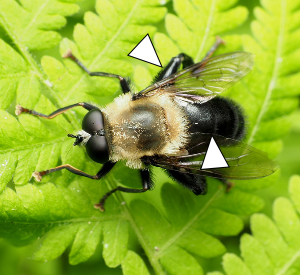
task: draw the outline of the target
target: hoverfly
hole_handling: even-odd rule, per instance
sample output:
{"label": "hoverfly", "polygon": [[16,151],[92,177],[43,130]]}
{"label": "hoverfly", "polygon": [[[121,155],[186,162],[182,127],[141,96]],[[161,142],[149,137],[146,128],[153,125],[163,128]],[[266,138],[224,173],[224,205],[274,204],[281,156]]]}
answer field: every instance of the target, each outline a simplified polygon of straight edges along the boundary
{"label": "hoverfly", "polygon": [[[142,189],[127,188],[119,186],[103,196],[99,203],[94,206],[104,212],[104,203],[108,196],[118,190],[129,193],[141,193],[150,189],[154,186],[150,173],[151,166],[161,167],[176,181],[190,190],[196,195],[205,194],[207,188],[205,176],[217,178],[224,182],[230,179],[254,179],[264,177],[273,173],[276,169],[275,163],[269,159],[265,153],[246,144],[241,141],[245,136],[245,119],[242,109],[234,102],[218,95],[232,86],[249,72],[253,65],[253,54],[245,52],[233,52],[211,57],[213,53],[222,42],[219,38],[204,59],[198,63],[194,64],[192,59],[186,54],[182,53],[171,59],[167,66],[157,75],[153,84],[138,93],[132,94],[126,79],[118,75],[101,72],[91,72],[69,51],[65,57],[72,59],[91,76],[98,76],[118,78],[120,82],[123,94],[115,98],[113,102],[101,109],[89,103],[80,102],[58,109],[49,115],[45,115],[16,105],[16,114],[27,113],[47,119],[51,119],[76,106],[81,106],[88,111],[82,122],[82,129],[77,135],[67,134],[76,140],[73,145],[84,145],[88,155],[93,161],[104,164],[96,175],[90,175],[67,164],[39,172],[34,172],[33,175],[38,182],[43,176],[59,170],[66,169],[75,174],[98,180],[105,176],[114,166],[119,161],[124,160],[130,168],[139,169],[142,182]],[[225,168],[201,169],[208,146],[212,136],[220,147],[229,167]]]}

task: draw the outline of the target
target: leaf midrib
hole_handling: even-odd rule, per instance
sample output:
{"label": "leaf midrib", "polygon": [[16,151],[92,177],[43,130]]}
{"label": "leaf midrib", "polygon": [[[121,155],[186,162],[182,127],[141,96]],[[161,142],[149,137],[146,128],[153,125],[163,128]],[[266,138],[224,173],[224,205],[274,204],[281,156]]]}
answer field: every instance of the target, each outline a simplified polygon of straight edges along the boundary
{"label": "leaf midrib", "polygon": [[48,142],[41,142],[33,143],[29,145],[17,146],[15,146],[12,148],[4,150],[0,150],[0,154],[4,154],[12,152],[17,152],[29,149],[35,148],[41,146],[46,146],[54,144],[63,143],[69,139],[65,137],[63,137],[61,138],[52,140]]}
{"label": "leaf midrib", "polygon": [[288,262],[284,265],[282,269],[281,269],[274,275],[285,275],[288,270],[296,261],[300,256],[300,250],[298,250]]}
{"label": "leaf midrib", "polygon": [[[153,252],[153,248],[149,246],[146,239],[140,230],[133,217],[127,204],[124,204],[122,209],[131,227],[135,233],[138,239],[148,258],[152,266],[156,273],[156,274],[165,275],[165,273],[159,261],[158,262],[158,258],[154,257]],[[107,185],[111,187],[111,189],[115,188],[116,186],[116,179],[111,175],[107,175],[105,179],[104,179]],[[121,192],[117,192],[114,194],[117,198],[117,199],[120,203],[125,200],[123,196],[122,196]]]}
{"label": "leaf midrib", "polygon": [[[9,22],[2,12],[1,14],[0,12],[0,18],[1,24],[9,36],[10,38],[14,43],[23,57],[31,67],[36,73],[40,79],[46,80],[43,73],[37,64],[34,60],[33,56],[27,51],[27,47],[18,39],[18,35],[14,33],[14,31],[10,28],[8,23],[6,22]],[[53,93],[54,94],[53,90],[52,89],[48,89]]]}
{"label": "leaf midrib", "polygon": [[76,223],[86,223],[90,221],[93,222],[100,222],[107,221],[124,219],[124,216],[122,215],[112,215],[106,216],[100,215],[102,216],[95,216],[84,218],[64,219],[57,220],[53,221],[33,221],[27,222],[19,221],[15,221],[11,219],[8,221],[6,221],[0,220],[0,225],[3,224],[11,223],[21,225],[45,225],[54,224],[67,223],[71,224]]}
{"label": "leaf midrib", "polygon": [[[219,188],[214,194],[194,217],[178,232],[171,238],[166,242],[167,243],[160,248],[159,252],[154,251],[145,237],[140,230],[133,217],[131,214],[130,210],[126,204],[124,204],[124,213],[128,220],[137,237],[147,256],[152,266],[157,274],[165,274],[159,260],[164,254],[164,252],[180,238],[198,219],[214,201],[219,196],[223,189]],[[116,187],[116,180],[108,175],[105,180],[108,185],[112,189]],[[122,196],[121,192],[115,194],[119,202],[124,201],[124,197]]]}
{"label": "leaf midrib", "polygon": [[222,188],[218,188],[214,195],[213,195],[201,209],[184,227],[174,235],[161,247],[160,248],[159,253],[156,255],[160,255],[157,257],[161,257],[163,256],[165,251],[173,244],[190,228],[198,219],[206,210],[220,194],[221,192],[222,194],[223,190]]}
{"label": "leaf midrib", "polygon": [[26,71],[27,72],[23,71],[21,72],[6,74],[4,75],[0,74],[1,80],[6,79],[14,79],[24,77],[29,77],[30,75],[30,73]]}
{"label": "leaf midrib", "polygon": [[203,58],[202,53],[204,49],[206,43],[209,36],[213,19],[216,4],[216,0],[212,0],[211,3],[211,5],[209,15],[207,19],[205,31],[204,38],[203,36],[202,42],[200,46],[197,54],[195,58],[196,61],[199,62],[201,57]]}
{"label": "leaf midrib", "polygon": [[23,29],[22,34],[24,34],[32,25],[34,21],[35,23],[35,20],[38,16],[44,9],[46,7],[50,0],[46,0],[39,8],[32,18],[31,19],[25,28]]}
{"label": "leaf midrib", "polygon": [[[41,83],[45,83],[49,79],[48,78],[42,70],[41,68],[36,61],[33,55],[31,55],[26,44],[25,44],[20,40],[18,36],[11,27],[9,23],[9,21],[5,16],[5,14],[0,12],[0,22],[3,28],[14,44],[19,51],[19,52],[32,70],[32,74],[34,72],[41,82]],[[53,87],[49,87],[47,84],[47,89],[49,92],[50,96],[45,95],[50,102],[54,105],[57,106],[61,106],[60,101],[57,95],[57,90]],[[76,116],[74,114],[70,113],[68,116],[72,117],[74,123],[77,124]]]}
{"label": "leaf midrib", "polygon": [[266,113],[268,105],[272,95],[273,89],[274,91],[276,81],[278,77],[279,71],[280,61],[279,63],[279,58],[281,58],[283,47],[283,41],[286,19],[286,5],[285,0],[281,0],[281,14],[279,32],[277,43],[275,58],[274,67],[272,74],[272,76],[269,83],[267,92],[264,99],[263,103],[256,120],[253,128],[252,129],[247,143],[251,145],[254,140],[257,132],[264,115]]}

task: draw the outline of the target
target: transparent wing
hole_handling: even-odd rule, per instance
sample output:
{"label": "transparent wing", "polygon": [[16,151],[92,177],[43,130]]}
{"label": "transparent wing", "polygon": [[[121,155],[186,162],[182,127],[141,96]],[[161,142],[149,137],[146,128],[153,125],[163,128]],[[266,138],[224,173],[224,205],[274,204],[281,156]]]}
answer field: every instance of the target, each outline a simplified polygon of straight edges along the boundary
{"label": "transparent wing", "polygon": [[171,170],[175,170],[184,173],[193,173],[211,177],[225,179],[223,178],[232,179],[253,179],[265,177],[275,172],[278,167],[276,163],[268,158],[267,154],[255,148],[240,141],[226,138],[222,136],[214,135],[213,136],[223,155],[229,166],[226,168],[201,169],[206,152],[212,136],[211,134],[204,134],[196,133],[199,137],[198,142],[195,142],[195,145],[187,149],[188,153],[186,155],[173,157],[159,156],[154,157],[150,160],[150,164],[156,166]]}
{"label": "transparent wing", "polygon": [[151,96],[156,93],[161,92],[166,93],[170,93],[179,98],[186,101],[187,100],[201,102],[205,102],[218,95],[227,89],[232,86],[248,73],[253,68],[253,54],[245,52],[233,52],[213,57],[196,64],[194,64],[181,71],[170,76],[150,86],[134,96],[133,99],[137,99],[146,96]]}

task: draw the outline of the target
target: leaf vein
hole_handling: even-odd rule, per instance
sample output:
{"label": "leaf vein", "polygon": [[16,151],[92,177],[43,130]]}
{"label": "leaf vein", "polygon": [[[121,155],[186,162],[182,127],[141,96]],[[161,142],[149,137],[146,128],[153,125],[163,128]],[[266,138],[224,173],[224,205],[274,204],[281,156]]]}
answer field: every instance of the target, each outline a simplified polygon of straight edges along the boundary
{"label": "leaf vein", "polygon": [[273,70],[272,75],[264,101],[257,118],[248,140],[249,145],[250,144],[254,141],[255,135],[257,132],[264,115],[266,113],[268,105],[272,95],[272,93],[275,87],[276,79],[278,78],[279,72],[279,66],[280,64],[279,59],[281,58],[283,45],[283,40],[285,27],[286,19],[286,5],[285,0],[281,0],[281,13],[279,33],[277,41],[277,44],[275,58],[275,65]]}
{"label": "leaf vein", "polygon": [[162,256],[166,250],[182,236],[196,221],[198,219],[220,194],[223,190],[222,188],[219,188],[215,193],[199,212],[187,223],[186,223],[184,227],[179,231],[171,238],[160,248],[159,255]]}
{"label": "leaf vein", "polygon": [[196,61],[200,60],[202,53],[204,49],[204,47],[207,41],[210,31],[213,20],[215,8],[216,2],[216,0],[212,0],[209,14],[206,26],[205,33],[200,46],[197,54],[195,58]]}

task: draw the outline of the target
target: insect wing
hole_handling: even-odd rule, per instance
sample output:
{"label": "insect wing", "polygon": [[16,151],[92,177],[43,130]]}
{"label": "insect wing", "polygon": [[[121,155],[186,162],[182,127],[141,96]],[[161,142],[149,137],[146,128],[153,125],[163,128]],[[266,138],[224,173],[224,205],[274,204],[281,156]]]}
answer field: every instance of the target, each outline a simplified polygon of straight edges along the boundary
{"label": "insect wing", "polygon": [[181,71],[170,76],[150,86],[136,95],[136,98],[146,96],[150,96],[158,92],[170,93],[182,100],[187,101],[195,101],[203,103],[218,95],[232,86],[248,73],[253,68],[253,54],[245,52],[232,52],[229,53],[213,57],[196,64],[194,64]]}
{"label": "insect wing", "polygon": [[170,157],[162,156],[157,157],[152,161],[152,165],[161,167],[165,169],[174,170],[184,173],[200,174],[206,176],[217,178],[238,179],[253,179],[265,177],[275,172],[277,168],[276,163],[268,158],[267,154],[255,148],[240,141],[223,137],[224,136],[213,135],[213,137],[218,145],[229,167],[221,168],[201,169],[212,135],[211,134],[202,134],[196,133],[199,137],[199,142],[187,150],[188,154],[187,155]]}

